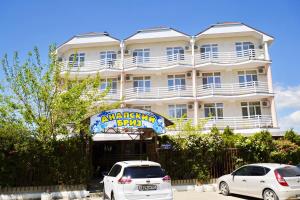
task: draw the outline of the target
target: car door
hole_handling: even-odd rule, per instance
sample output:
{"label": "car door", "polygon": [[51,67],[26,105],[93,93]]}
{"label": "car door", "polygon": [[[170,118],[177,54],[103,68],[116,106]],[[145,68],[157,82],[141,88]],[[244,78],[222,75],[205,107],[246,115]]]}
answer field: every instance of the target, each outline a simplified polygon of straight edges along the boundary
{"label": "car door", "polygon": [[231,192],[239,194],[243,194],[246,195],[248,194],[247,187],[247,177],[251,176],[250,175],[249,166],[244,166],[240,168],[239,169],[232,173],[232,179],[229,187]]}
{"label": "car door", "polygon": [[246,179],[247,183],[247,190],[250,196],[261,197],[263,189],[265,188],[267,183],[266,176],[265,176],[270,170],[271,169],[260,166],[250,166],[249,169],[250,177],[249,175]]}
{"label": "car door", "polygon": [[104,181],[104,188],[106,195],[110,195],[112,190],[113,190],[115,182],[116,182],[116,177],[121,170],[122,167],[119,165],[117,164],[113,166],[107,176],[105,176]]}

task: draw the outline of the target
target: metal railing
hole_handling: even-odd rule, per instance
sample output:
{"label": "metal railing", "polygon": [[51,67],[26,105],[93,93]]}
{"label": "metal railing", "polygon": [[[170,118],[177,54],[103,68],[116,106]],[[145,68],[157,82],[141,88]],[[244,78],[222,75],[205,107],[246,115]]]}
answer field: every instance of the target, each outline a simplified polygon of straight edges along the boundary
{"label": "metal railing", "polygon": [[[105,97],[106,100],[119,100],[120,98],[120,91],[116,89],[110,89]],[[100,92],[105,92],[105,90],[101,90],[100,88]]]}
{"label": "metal railing", "polygon": [[150,88],[138,87],[125,89],[125,90],[124,94],[126,99],[145,99],[149,98],[150,99],[159,99],[177,97],[191,97],[193,96],[192,91],[192,86],[186,86],[180,85],[182,86],[166,87],[148,87]]}
{"label": "metal railing", "polygon": [[263,60],[265,59],[264,52],[262,49],[249,49],[247,50],[240,51],[224,52],[211,52],[199,53],[195,54],[195,64],[215,63],[226,64],[244,62],[250,60]]}
{"label": "metal railing", "polygon": [[191,65],[192,61],[192,58],[190,54],[176,54],[167,56],[147,57],[143,57],[137,56],[126,58],[124,60],[124,68],[126,69],[135,67],[146,68],[165,68],[170,67],[176,65]]}
{"label": "metal railing", "polygon": [[121,69],[121,64],[119,59],[115,59],[117,60],[93,60],[77,62],[69,61],[62,61],[61,63],[63,72],[64,71],[68,70],[73,71],[77,71],[81,72],[88,71],[96,71],[106,69],[112,69],[117,70]]}
{"label": "metal railing", "polygon": [[198,86],[197,91],[197,96],[222,95],[228,96],[233,95],[241,95],[245,94],[262,93],[269,93],[268,83],[266,82],[254,81],[252,82],[237,83],[223,84],[210,84],[202,85]]}

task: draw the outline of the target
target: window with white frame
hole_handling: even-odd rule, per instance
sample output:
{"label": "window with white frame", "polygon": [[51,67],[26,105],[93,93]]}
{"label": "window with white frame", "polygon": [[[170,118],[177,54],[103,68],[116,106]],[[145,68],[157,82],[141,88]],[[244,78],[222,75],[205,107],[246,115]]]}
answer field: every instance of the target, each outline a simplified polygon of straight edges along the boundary
{"label": "window with white frame", "polygon": [[111,89],[109,91],[109,93],[117,93],[117,78],[108,78],[104,79],[101,79],[101,81],[100,90],[103,91],[107,89],[107,88]]}
{"label": "window with white frame", "polygon": [[237,42],[235,43],[236,49],[236,53],[237,57],[255,57],[254,47],[255,49],[255,47],[253,43],[251,42]]}
{"label": "window with white frame", "polygon": [[141,77],[133,77],[133,83],[134,91],[139,92],[149,92],[151,88],[151,77],[149,76],[143,76]]}
{"label": "window with white frame", "polygon": [[255,101],[257,102],[241,102],[242,114],[243,118],[249,118],[260,117],[261,115],[261,108],[260,101]]}
{"label": "window with white frame", "polygon": [[185,90],[186,86],[185,74],[179,74],[177,75],[168,75],[168,89],[171,90]]}
{"label": "window with white frame", "polygon": [[149,62],[150,60],[150,49],[136,49],[133,51],[134,63],[142,63]]}
{"label": "window with white frame", "polygon": [[185,104],[177,104],[173,105],[168,105],[168,112],[170,117],[175,118],[187,118],[187,105]]}
{"label": "window with white frame", "polygon": [[217,58],[218,58],[218,45],[216,44],[205,44],[200,47],[201,59]]}
{"label": "window with white frame", "polygon": [[210,87],[220,88],[221,86],[221,73],[219,72],[214,72],[210,73],[202,73],[202,78],[203,88],[212,88]]}
{"label": "window with white frame", "polygon": [[213,117],[217,119],[222,119],[223,117],[223,112],[224,106],[223,108],[223,103],[208,103],[204,104],[204,111],[205,117]]}
{"label": "window with white frame", "polygon": [[181,47],[169,47],[166,49],[167,53],[167,57],[168,61],[172,61],[176,60],[174,61],[180,60],[184,60],[184,49]]}
{"label": "window with white frame", "polygon": [[85,53],[77,53],[75,54],[71,54],[69,57],[69,65],[74,66],[72,67],[76,67],[83,66],[84,65],[85,57]]}
{"label": "window with white frame", "polygon": [[116,59],[117,55],[115,51],[102,51],[104,52],[100,52],[100,61],[101,65],[107,66],[109,67],[113,67]]}
{"label": "window with white frame", "polygon": [[238,71],[239,85],[241,87],[253,86],[258,84],[258,82],[257,71],[255,70],[250,70],[248,71]]}
{"label": "window with white frame", "polygon": [[138,109],[149,111],[151,111],[151,106],[149,105],[141,105],[137,106],[133,106],[133,108]]}

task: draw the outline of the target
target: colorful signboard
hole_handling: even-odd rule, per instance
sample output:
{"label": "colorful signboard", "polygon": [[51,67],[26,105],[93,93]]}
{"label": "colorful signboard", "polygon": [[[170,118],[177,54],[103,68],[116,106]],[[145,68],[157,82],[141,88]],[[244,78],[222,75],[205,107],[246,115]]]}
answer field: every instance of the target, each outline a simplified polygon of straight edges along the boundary
{"label": "colorful signboard", "polygon": [[162,134],[166,132],[165,125],[165,118],[155,113],[148,111],[136,109],[125,108],[123,109],[116,109],[105,111],[99,114],[92,117],[91,118],[90,128],[92,133],[104,133],[111,128],[115,129],[130,128],[150,128],[154,130],[158,134]]}

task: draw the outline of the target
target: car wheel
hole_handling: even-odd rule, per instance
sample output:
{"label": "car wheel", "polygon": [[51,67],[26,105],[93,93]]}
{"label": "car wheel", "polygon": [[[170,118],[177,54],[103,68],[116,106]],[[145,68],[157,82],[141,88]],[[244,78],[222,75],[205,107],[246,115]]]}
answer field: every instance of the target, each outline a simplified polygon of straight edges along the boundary
{"label": "car wheel", "polygon": [[105,190],[103,188],[103,200],[104,200],[108,199],[106,197]]}
{"label": "car wheel", "polygon": [[223,196],[228,196],[230,193],[228,184],[225,182],[221,182],[219,187],[221,194],[225,195]]}
{"label": "car wheel", "polygon": [[273,190],[269,189],[266,189],[263,194],[263,199],[266,200],[278,200],[278,198],[276,194]]}

